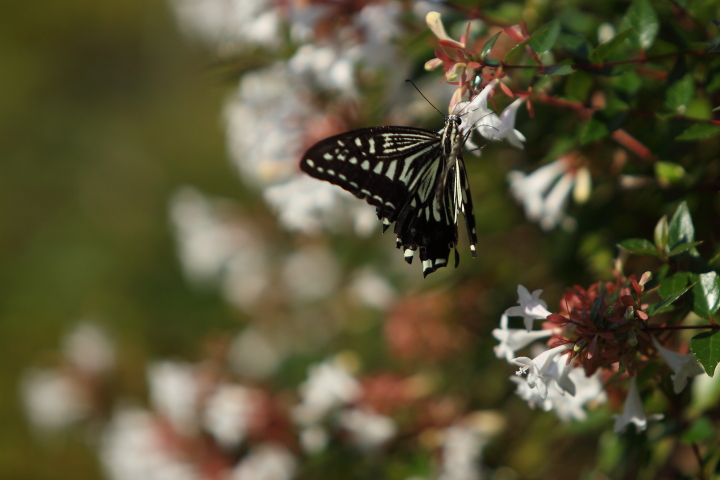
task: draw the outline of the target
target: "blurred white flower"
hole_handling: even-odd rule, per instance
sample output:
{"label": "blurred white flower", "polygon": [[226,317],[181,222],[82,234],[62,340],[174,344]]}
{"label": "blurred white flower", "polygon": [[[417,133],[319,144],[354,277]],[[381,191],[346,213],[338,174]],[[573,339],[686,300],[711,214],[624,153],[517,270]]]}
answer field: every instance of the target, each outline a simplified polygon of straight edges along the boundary
{"label": "blurred white flower", "polygon": [[396,295],[395,291],[387,280],[370,267],[365,267],[356,272],[348,288],[351,298],[361,304],[380,310],[386,309],[393,301]]}
{"label": "blurred white flower", "polygon": [[515,352],[525,347],[538,339],[546,338],[551,336],[553,332],[551,329],[547,329],[532,331],[528,331],[525,329],[512,329],[508,328],[508,317],[506,313],[501,316],[500,328],[494,329],[491,334],[501,343],[494,347],[494,351],[497,358],[504,358],[510,363],[515,356]]}
{"label": "blurred white flower", "polygon": [[505,310],[505,315],[510,316],[522,316],[524,319],[524,323],[527,331],[531,331],[534,321],[540,319],[544,319],[552,313],[547,310],[547,303],[543,300],[539,298],[543,291],[541,289],[533,291],[532,295],[523,285],[518,285],[517,291],[518,293],[518,306],[511,307]]}
{"label": "blurred white flower", "polygon": [[607,42],[612,39],[615,35],[615,30],[614,26],[610,23],[605,23],[599,24],[597,34],[599,43],[603,43]]}
{"label": "blurred white flower", "polygon": [[63,343],[63,352],[70,362],[82,372],[95,375],[107,372],[115,367],[115,347],[103,330],[93,323],[87,322],[82,322],[75,327],[71,333],[64,338]]}
{"label": "blurred white flower", "polygon": [[[558,225],[562,225],[565,229],[572,230],[575,226],[575,220],[567,215],[564,211],[570,194],[575,186],[575,199],[582,202],[589,197],[590,181],[590,175],[585,167],[572,171],[570,162],[562,158],[539,168],[532,173],[527,175],[522,172],[514,170],[509,172],[507,177],[510,183],[510,191],[517,201],[522,203],[528,220],[532,222],[538,222],[543,230],[548,231],[553,229]],[[583,181],[577,184],[578,178]]]}
{"label": "blurred white flower", "polygon": [[230,53],[247,45],[258,44],[267,47],[274,47],[279,44],[281,19],[279,10],[273,0],[171,0],[171,5],[181,29],[186,35],[196,37],[206,43],[219,49],[221,53]]}
{"label": "blurred white flower", "polygon": [[326,448],[328,441],[328,435],[326,429],[318,425],[312,425],[302,429],[299,437],[301,446],[304,451],[311,454],[321,452]]}
{"label": "blurred white flower", "polygon": [[640,432],[645,430],[647,426],[647,418],[643,408],[642,401],[638,392],[636,382],[636,377],[631,377],[630,385],[625,402],[622,414],[615,416],[615,424],[614,429],[615,433],[623,432],[630,423],[635,424],[636,432]]}
{"label": "blurred white flower", "polygon": [[481,477],[480,462],[482,451],[492,436],[498,433],[504,426],[504,420],[497,413],[489,412],[476,412],[444,430],[443,436],[442,459],[442,467],[438,480],[479,480]]}
{"label": "blurred white flower", "polygon": [[299,388],[301,403],[294,407],[292,415],[296,423],[306,425],[317,422],[333,409],[354,401],[361,395],[361,385],[349,372],[337,364],[328,362],[324,362],[309,367],[308,378]]}
{"label": "blurred white flower", "polygon": [[181,187],[170,199],[170,216],[175,228],[179,254],[184,273],[188,280],[195,283],[220,282],[224,296],[230,303],[240,308],[248,308],[256,301],[269,285],[270,281],[265,249],[260,234],[247,222],[243,222],[238,215],[231,216],[223,207],[231,203],[208,198],[200,192],[191,187]]}
{"label": "blurred white flower", "polygon": [[306,130],[313,120],[320,120],[323,115],[314,108],[310,102],[311,97],[286,63],[276,63],[271,66],[246,73],[240,81],[238,93],[226,103],[224,114],[229,152],[243,179],[249,186],[262,187],[288,179],[297,174],[299,158],[303,152]]}
{"label": "blurred white flower", "polygon": [[359,408],[351,408],[341,412],[339,416],[339,424],[350,433],[352,441],[359,447],[364,450],[372,450],[378,448],[395,436],[397,432],[397,427],[392,418]]}
{"label": "blurred white flower", "polygon": [[282,355],[266,336],[256,329],[252,327],[247,327],[235,337],[230,346],[228,353],[228,361],[231,367],[237,374],[254,379],[261,379],[266,378],[274,372],[282,359]]}
{"label": "blurred white flower", "polygon": [[48,432],[58,430],[86,417],[90,410],[90,406],[82,390],[73,378],[60,371],[52,369],[39,369],[33,368],[25,371],[22,375],[20,389],[23,402],[30,423],[39,430]]}
{"label": "blurred white flower", "polygon": [[314,83],[328,89],[336,89],[347,95],[356,95],[356,91],[353,62],[345,53],[328,46],[318,46],[311,44],[305,44],[300,47],[288,62],[289,73],[296,77],[305,78],[308,83]]}
{"label": "blurred white flower", "polygon": [[218,442],[224,449],[231,450],[238,446],[245,438],[253,416],[257,408],[255,391],[241,385],[227,384],[220,384],[206,401],[203,424],[207,430]]}
{"label": "blurred white flower", "polygon": [[170,361],[165,360],[148,365],[147,372],[150,400],[155,410],[168,420],[176,432],[185,435],[191,435],[195,433],[197,428],[197,415],[199,388],[194,367],[190,364]]}
{"label": "blurred white flower", "polygon": [[144,410],[135,408],[126,408],[115,412],[102,437],[99,448],[99,457],[108,477],[113,480],[200,480],[201,476],[189,462],[184,460],[179,452],[173,449],[153,416]]}
{"label": "blurred white flower", "polygon": [[677,395],[687,386],[688,378],[705,373],[703,368],[692,353],[683,355],[663,347],[653,335],[653,343],[660,354],[674,372],[671,378],[673,381],[674,391]]}
{"label": "blurred white flower", "polygon": [[231,473],[231,480],[290,480],[294,477],[297,466],[297,461],[290,451],[282,445],[270,443],[265,443],[252,448],[247,455],[243,457]]}
{"label": "blurred white flower", "polygon": [[300,301],[312,301],[321,299],[333,294],[339,281],[340,274],[336,259],[327,248],[316,246],[304,248],[291,254],[286,261],[281,274],[282,281],[288,288],[293,298]]}
{"label": "blurred white flower", "polygon": [[[582,421],[587,420],[587,413],[584,408],[587,404],[592,403],[601,404],[607,402],[607,396],[603,389],[603,384],[600,378],[600,372],[596,372],[593,376],[587,377],[583,367],[576,367],[571,369],[568,376],[569,380],[573,383],[575,390],[573,394],[565,394],[558,389],[552,389],[549,393],[548,398],[560,421],[568,422],[572,419]],[[557,360],[565,361],[562,357]]]}

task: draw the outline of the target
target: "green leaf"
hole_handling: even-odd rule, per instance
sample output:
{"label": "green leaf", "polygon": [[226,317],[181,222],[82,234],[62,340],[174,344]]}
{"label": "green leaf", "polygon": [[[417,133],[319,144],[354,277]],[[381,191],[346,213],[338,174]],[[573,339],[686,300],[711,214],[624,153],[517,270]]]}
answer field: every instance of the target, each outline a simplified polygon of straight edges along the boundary
{"label": "green leaf", "polygon": [[502,32],[499,32],[496,34],[487,41],[483,46],[480,52],[480,58],[484,60],[486,56],[490,53],[499,36],[500,36]]}
{"label": "green leaf", "polygon": [[671,250],[673,249],[682,243],[694,242],[694,228],[691,216],[686,202],[682,201],[678,206],[669,223],[668,236],[669,238],[668,243]]}
{"label": "green leaf", "polygon": [[700,333],[691,339],[690,344],[690,349],[698,361],[704,368],[707,374],[712,377],[714,375],[716,366],[720,361],[720,337],[718,334],[720,331],[716,330]]}
{"label": "green leaf", "polygon": [[701,442],[713,438],[716,434],[716,430],[712,423],[705,417],[700,417],[680,436],[681,440],[690,443]]}
{"label": "green leaf", "polygon": [[655,246],[649,241],[645,239],[637,238],[634,238],[625,240],[618,244],[618,246],[634,254],[656,256],[660,256]]}
{"label": "green leaf", "polygon": [[702,241],[683,243],[679,245],[673,249],[669,252],[668,257],[676,256],[689,250],[702,243]]}
{"label": "green leaf", "polygon": [[675,112],[682,114],[686,112],[688,104],[692,101],[695,90],[694,80],[691,74],[687,74],[679,80],[673,83],[666,91],[666,105]]}
{"label": "green leaf", "polygon": [[593,76],[586,72],[580,70],[574,72],[568,79],[565,87],[565,91],[568,99],[578,101],[584,103],[588,95],[593,83]]}
{"label": "green leaf", "polygon": [[647,311],[648,316],[651,317],[657,314],[680,298],[684,294],[693,287],[693,284],[685,288],[671,292],[668,296],[661,301],[657,303],[650,306]]}
{"label": "green leaf", "polygon": [[680,271],[664,279],[658,289],[658,293],[662,299],[670,298],[672,296],[677,292],[683,290],[687,285],[689,279],[688,272]]}
{"label": "green leaf", "polygon": [[720,279],[715,271],[710,272],[701,274],[691,274],[691,278],[696,279],[692,292],[693,294],[693,312],[700,317],[708,319],[717,311],[720,306]]}
{"label": "green leaf", "polygon": [[620,32],[611,39],[598,45],[597,47],[590,52],[590,60],[594,63],[599,63],[603,61],[611,51],[621,45],[625,39],[626,39],[632,34],[636,27],[631,26]]}
{"label": "green leaf", "polygon": [[538,73],[541,75],[567,75],[575,72],[570,64],[557,64],[559,65],[554,65],[546,68]]}
{"label": "green leaf", "polygon": [[630,95],[634,95],[642,85],[642,80],[640,76],[634,71],[628,71],[618,77],[617,78],[614,83],[615,88],[619,91],[626,93]]}
{"label": "green leaf", "polygon": [[654,164],[655,175],[661,186],[665,187],[681,181],[685,176],[685,171],[683,167],[671,162],[659,161]]}
{"label": "green leaf", "polygon": [[666,252],[668,240],[668,232],[669,228],[668,225],[667,216],[665,215],[657,222],[654,232],[654,240],[656,248],[660,252]]}
{"label": "green leaf", "polygon": [[583,145],[603,138],[609,135],[609,131],[606,125],[602,122],[596,119],[590,119],[584,126],[580,134],[580,140]]}
{"label": "green leaf", "polygon": [[524,48],[530,41],[530,39],[525,40],[514,47],[508,52],[504,58],[504,61],[507,62],[524,49]]}
{"label": "green leaf", "polygon": [[557,20],[553,20],[544,26],[532,35],[530,39],[530,46],[537,55],[540,55],[552,49],[556,43],[560,30],[560,22]]}
{"label": "green leaf", "polygon": [[656,13],[648,0],[634,0],[626,12],[626,14],[621,23],[621,28],[635,27],[629,37],[630,42],[635,48],[647,50],[653,43],[659,30],[659,22]]}
{"label": "green leaf", "polygon": [[678,140],[698,140],[712,137],[720,133],[720,126],[709,123],[696,123],[675,138]]}

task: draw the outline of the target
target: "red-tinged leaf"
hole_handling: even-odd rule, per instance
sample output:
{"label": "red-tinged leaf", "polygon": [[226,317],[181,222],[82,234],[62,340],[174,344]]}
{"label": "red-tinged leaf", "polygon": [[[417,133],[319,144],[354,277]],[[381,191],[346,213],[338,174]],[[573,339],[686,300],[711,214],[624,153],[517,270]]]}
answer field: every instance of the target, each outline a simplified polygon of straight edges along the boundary
{"label": "red-tinged leaf", "polygon": [[467,63],[468,67],[469,67],[473,69],[478,69],[482,66],[477,62],[469,62]]}
{"label": "red-tinged leaf", "polygon": [[613,340],[615,336],[613,333],[609,332],[598,332],[597,335],[598,335],[604,339],[611,340]]}
{"label": "red-tinged leaf", "polygon": [[562,325],[569,323],[569,319],[561,315],[557,314],[550,314],[546,319],[547,321],[555,324]]}
{"label": "red-tinged leaf", "polygon": [[634,276],[630,278],[633,288],[638,298],[639,299],[640,299],[642,294],[642,290],[640,287],[640,286],[634,277]]}
{"label": "red-tinged leaf", "polygon": [[588,347],[586,354],[586,358],[591,359],[595,356],[597,349],[597,341],[598,337],[596,336],[595,336]]}
{"label": "red-tinged leaf", "polygon": [[635,302],[634,298],[630,295],[622,295],[620,298],[621,303],[626,306],[634,306]]}
{"label": "red-tinged leaf", "polygon": [[454,40],[438,40],[438,43],[442,46],[459,50],[464,48],[464,45]]}
{"label": "red-tinged leaf", "polygon": [[455,64],[455,60],[451,57],[445,52],[441,50],[437,49],[439,50],[435,50],[435,54],[438,59],[442,60],[444,64],[451,63]]}
{"label": "red-tinged leaf", "polygon": [[644,312],[640,310],[638,310],[637,309],[636,314],[640,319],[644,321],[648,320],[648,315]]}
{"label": "red-tinged leaf", "polygon": [[522,34],[519,27],[516,25],[512,26],[503,28],[504,33],[517,42],[521,42],[527,39],[527,36]]}
{"label": "red-tinged leaf", "polygon": [[501,82],[499,82],[499,85],[505,94],[511,98],[514,98],[515,96],[508,86]]}

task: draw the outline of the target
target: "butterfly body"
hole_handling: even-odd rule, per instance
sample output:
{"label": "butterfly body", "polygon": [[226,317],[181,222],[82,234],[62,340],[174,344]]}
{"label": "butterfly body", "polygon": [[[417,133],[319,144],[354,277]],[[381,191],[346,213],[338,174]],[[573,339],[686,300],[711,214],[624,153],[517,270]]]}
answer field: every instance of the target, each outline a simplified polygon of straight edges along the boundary
{"label": "butterfly body", "polygon": [[474,257],[476,236],[468,181],[461,152],[464,141],[459,116],[449,115],[441,134],[418,128],[397,126],[382,126],[355,130],[324,139],[308,149],[300,163],[301,170],[316,178],[338,185],[376,207],[377,216],[383,222],[383,231],[394,222],[398,248],[403,248],[405,260],[411,264],[415,252],[419,250],[424,276],[447,264],[450,252],[457,244],[457,213],[463,212]]}

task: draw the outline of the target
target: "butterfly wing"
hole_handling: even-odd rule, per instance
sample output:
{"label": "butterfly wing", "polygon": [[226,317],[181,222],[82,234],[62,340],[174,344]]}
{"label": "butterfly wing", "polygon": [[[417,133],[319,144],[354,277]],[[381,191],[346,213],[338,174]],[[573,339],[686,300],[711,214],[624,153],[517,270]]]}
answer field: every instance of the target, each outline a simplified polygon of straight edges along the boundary
{"label": "butterfly wing", "polygon": [[417,176],[418,169],[425,165],[440,152],[440,136],[433,132],[417,128],[394,126],[381,126],[355,130],[324,139],[313,146],[306,152],[300,163],[301,170],[314,177],[338,185],[358,197],[377,207],[378,218],[383,219],[385,227],[396,220],[397,215],[407,201],[410,193],[414,187],[413,181]]}
{"label": "butterfly wing", "polygon": [[442,148],[440,135],[423,129],[394,126],[384,126],[356,130],[330,137],[317,143],[306,152],[300,163],[301,170],[316,178],[338,185],[377,207],[378,218],[382,220],[384,229],[392,222],[396,223],[394,231],[397,235],[397,247],[404,249],[405,260],[411,264],[415,252],[419,250],[425,276],[439,268],[447,265],[450,251],[458,241],[456,212],[459,208],[464,215],[473,253],[476,240],[471,198],[463,161],[461,156],[450,167],[446,167],[447,155]]}

